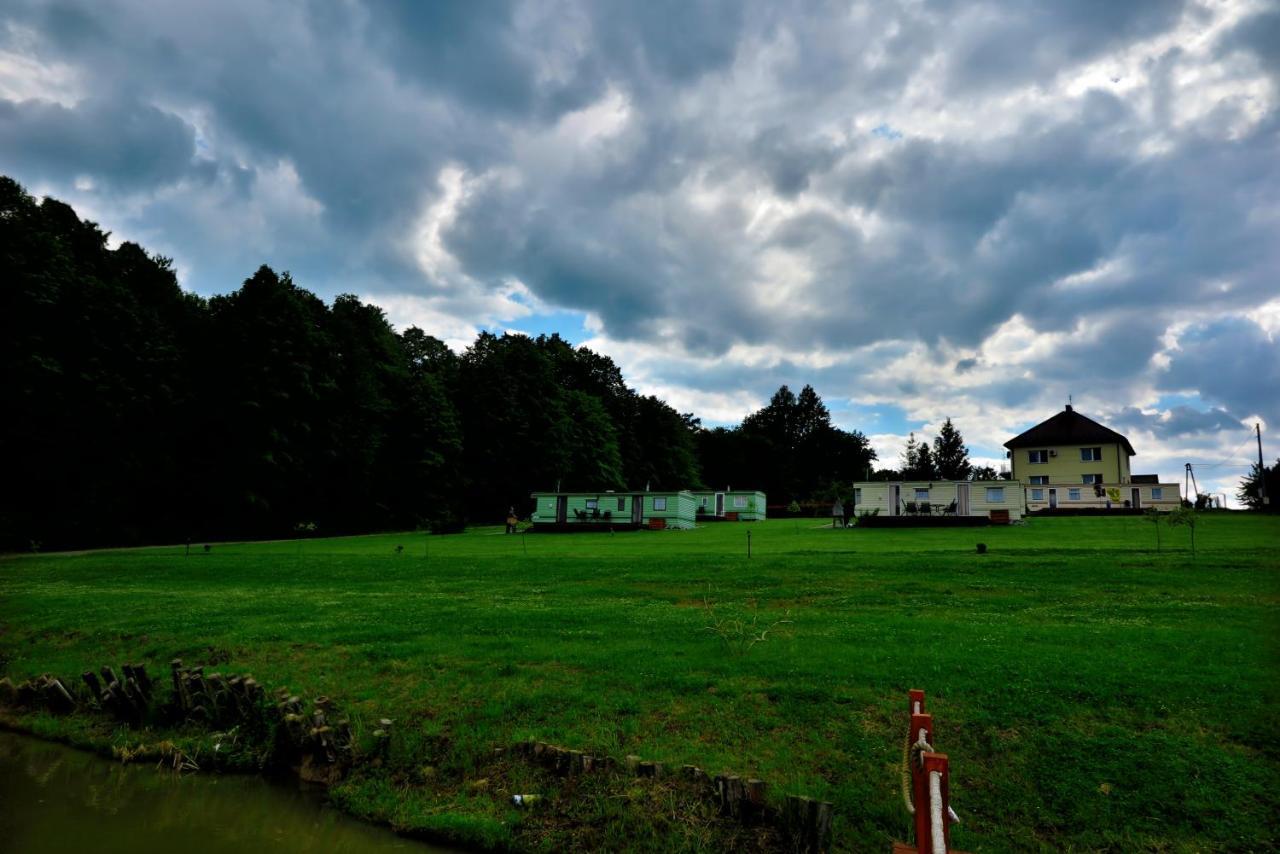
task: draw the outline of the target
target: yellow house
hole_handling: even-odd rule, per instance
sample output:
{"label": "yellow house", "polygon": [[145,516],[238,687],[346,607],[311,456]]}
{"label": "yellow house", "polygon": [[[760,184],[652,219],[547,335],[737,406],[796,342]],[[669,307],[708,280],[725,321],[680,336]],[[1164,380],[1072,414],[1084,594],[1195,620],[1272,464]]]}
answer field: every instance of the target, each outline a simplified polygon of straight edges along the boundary
{"label": "yellow house", "polygon": [[1026,487],[1026,510],[1114,509],[1154,507],[1163,510],[1176,509],[1181,499],[1178,483],[1160,483],[1157,475],[1131,475],[1130,458],[1137,455],[1127,437],[1077,412],[1069,404],[1064,410],[1006,442],[1011,464],[1011,478]]}

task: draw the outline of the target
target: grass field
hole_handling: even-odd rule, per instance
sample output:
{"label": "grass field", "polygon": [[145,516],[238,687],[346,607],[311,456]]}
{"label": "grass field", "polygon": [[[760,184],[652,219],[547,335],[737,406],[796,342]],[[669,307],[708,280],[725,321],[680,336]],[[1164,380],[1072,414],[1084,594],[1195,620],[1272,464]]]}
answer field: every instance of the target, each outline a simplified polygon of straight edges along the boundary
{"label": "grass field", "polygon": [[[1166,529],[1157,554],[1154,528],[1142,519],[1046,519],[1008,528],[834,531],[810,520],[714,525],[691,531],[509,536],[490,528],[442,538],[412,534],[192,548],[162,548],[0,560],[0,672],[16,678],[145,657],[159,670],[174,656],[337,699],[366,720],[394,717],[399,732],[390,769],[357,775],[334,796],[359,815],[522,847],[699,848],[718,842],[632,785],[616,793],[547,789],[561,784],[512,772],[493,781],[484,766],[492,747],[531,737],[621,758],[628,754],[766,779],[773,797],[800,792],[834,801],[836,849],[879,852],[910,833],[898,786],[907,688],[927,689],[940,748],[951,756],[956,846],[972,851],[1083,850],[1266,850],[1280,844],[1280,754],[1275,719],[1280,693],[1280,519],[1212,513],[1201,518],[1193,562],[1186,529]],[[503,801],[513,787],[539,785],[576,829],[519,821]],[[790,619],[744,653],[709,630],[708,598],[718,618]]]}

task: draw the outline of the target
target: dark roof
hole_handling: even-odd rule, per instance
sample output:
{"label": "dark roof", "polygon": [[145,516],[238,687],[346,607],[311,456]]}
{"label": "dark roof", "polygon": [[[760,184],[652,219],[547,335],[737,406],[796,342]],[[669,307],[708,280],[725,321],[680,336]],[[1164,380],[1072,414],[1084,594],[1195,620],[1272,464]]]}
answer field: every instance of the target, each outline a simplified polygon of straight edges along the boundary
{"label": "dark roof", "polygon": [[1126,437],[1076,412],[1069,404],[1064,410],[1017,436],[1005,443],[1006,448],[1043,447],[1062,445],[1121,444],[1130,456],[1137,455]]}
{"label": "dark roof", "polygon": [[1160,484],[1159,475],[1153,474],[1133,474],[1130,479],[1131,483],[1140,484]]}

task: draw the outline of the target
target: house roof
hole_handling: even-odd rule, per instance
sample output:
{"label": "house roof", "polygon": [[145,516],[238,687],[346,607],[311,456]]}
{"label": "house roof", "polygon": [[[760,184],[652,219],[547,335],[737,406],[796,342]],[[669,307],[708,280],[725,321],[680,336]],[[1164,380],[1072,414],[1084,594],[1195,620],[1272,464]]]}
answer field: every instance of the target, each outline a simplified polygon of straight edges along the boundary
{"label": "house roof", "polygon": [[1120,444],[1131,457],[1137,454],[1126,437],[1075,411],[1069,404],[1064,410],[1006,442],[1005,448],[1044,447],[1059,445]]}

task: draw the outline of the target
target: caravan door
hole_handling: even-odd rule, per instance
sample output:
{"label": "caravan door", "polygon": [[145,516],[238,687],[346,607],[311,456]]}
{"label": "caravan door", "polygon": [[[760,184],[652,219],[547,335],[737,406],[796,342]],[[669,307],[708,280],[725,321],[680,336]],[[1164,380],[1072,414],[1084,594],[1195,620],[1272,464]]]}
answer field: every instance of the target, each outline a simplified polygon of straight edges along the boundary
{"label": "caravan door", "polygon": [[957,483],[956,516],[969,516],[969,493],[970,485],[967,483]]}
{"label": "caravan door", "polygon": [[563,525],[567,520],[567,511],[568,497],[564,495],[559,495],[556,500],[556,522]]}
{"label": "caravan door", "polygon": [[724,509],[725,497],[724,493],[715,493],[715,517],[722,517],[724,514]]}
{"label": "caravan door", "polygon": [[900,499],[900,484],[896,483],[890,483],[888,490],[888,515],[893,516],[897,516],[901,514]]}
{"label": "caravan door", "polygon": [[644,495],[634,495],[632,498],[632,516],[631,520],[633,524],[638,526],[642,524],[643,518],[643,505]]}

